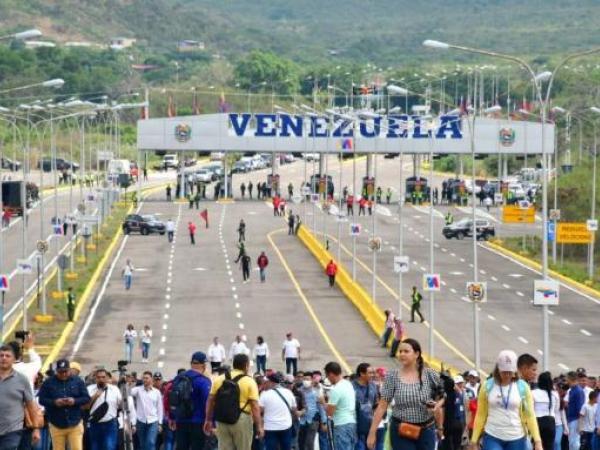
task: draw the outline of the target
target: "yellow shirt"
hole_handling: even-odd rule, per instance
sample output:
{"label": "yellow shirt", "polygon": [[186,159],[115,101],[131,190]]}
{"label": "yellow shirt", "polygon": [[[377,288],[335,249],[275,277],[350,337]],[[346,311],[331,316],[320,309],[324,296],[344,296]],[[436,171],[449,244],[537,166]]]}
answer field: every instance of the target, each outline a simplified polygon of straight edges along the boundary
{"label": "yellow shirt", "polygon": [[[240,390],[240,407],[242,411],[249,414],[251,411],[248,401],[258,401],[259,397],[258,386],[252,377],[248,376],[243,376],[238,382]],[[210,395],[215,395],[225,379],[225,375],[221,375],[214,380],[211,388]],[[244,372],[234,369],[230,371],[232,380],[239,375],[243,374]]]}

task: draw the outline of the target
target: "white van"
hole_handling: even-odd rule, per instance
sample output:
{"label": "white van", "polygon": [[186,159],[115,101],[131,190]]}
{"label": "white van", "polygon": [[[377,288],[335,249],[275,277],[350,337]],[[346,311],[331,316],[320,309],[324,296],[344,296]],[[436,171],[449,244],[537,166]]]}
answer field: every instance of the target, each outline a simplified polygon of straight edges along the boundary
{"label": "white van", "polygon": [[109,161],[107,170],[108,176],[108,180],[118,179],[119,174],[131,174],[131,164],[129,160],[125,159],[114,159]]}
{"label": "white van", "polygon": [[178,167],[179,163],[178,158],[176,154],[168,154],[163,157],[163,161],[162,163],[163,167],[168,168],[174,168]]}

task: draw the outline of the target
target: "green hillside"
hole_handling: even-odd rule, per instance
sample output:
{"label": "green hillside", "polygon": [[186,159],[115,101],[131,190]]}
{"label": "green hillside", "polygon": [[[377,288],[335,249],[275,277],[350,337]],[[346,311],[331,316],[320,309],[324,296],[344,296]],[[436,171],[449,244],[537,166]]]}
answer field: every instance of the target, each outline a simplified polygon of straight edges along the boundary
{"label": "green hillside", "polygon": [[173,49],[177,39],[192,39],[205,41],[208,52],[235,58],[254,48],[268,49],[299,62],[317,62],[332,59],[399,66],[409,61],[439,58],[435,53],[424,51],[420,45],[423,39],[432,38],[533,56],[564,52],[600,44],[597,31],[600,27],[600,3],[596,0],[466,0],[417,2],[406,0],[303,0],[295,2],[268,0],[43,0],[0,0],[0,29],[17,29],[29,26],[38,26],[51,38],[61,41],[84,40],[103,42],[115,35],[136,37],[142,47],[159,50]]}

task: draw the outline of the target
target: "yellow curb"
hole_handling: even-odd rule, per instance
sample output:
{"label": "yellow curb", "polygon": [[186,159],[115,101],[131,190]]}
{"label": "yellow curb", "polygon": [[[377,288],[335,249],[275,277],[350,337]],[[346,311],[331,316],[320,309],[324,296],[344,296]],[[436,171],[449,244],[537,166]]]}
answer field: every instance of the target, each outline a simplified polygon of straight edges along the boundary
{"label": "yellow curb", "polygon": [[53,299],[58,300],[64,298],[64,294],[66,294],[62,291],[52,291],[51,295]]}
{"label": "yellow curb", "polygon": [[86,258],[83,256],[77,256],[76,259],[76,261],[80,263],[84,263],[86,262]]}
{"label": "yellow curb", "polygon": [[230,204],[235,203],[235,200],[231,199],[220,199],[215,203],[222,204]]}
{"label": "yellow curb", "polygon": [[78,278],[78,274],[75,272],[68,272],[65,274],[65,278],[69,280],[74,280]]}
{"label": "yellow curb", "polygon": [[[540,271],[542,270],[542,265],[535,261],[505,248],[494,242],[489,241],[485,244],[497,251],[513,258],[525,265]],[[557,272],[555,270],[549,269],[548,271],[549,275],[575,287],[590,295],[600,298],[600,291],[589,286]]]}
{"label": "yellow curb", "polygon": [[89,250],[96,250],[96,244],[90,244],[92,243],[88,244],[87,243],[86,248]]}
{"label": "yellow curb", "polygon": [[46,315],[38,314],[33,316],[33,318],[35,322],[40,323],[45,323],[45,324],[53,322],[54,318],[52,315]]}

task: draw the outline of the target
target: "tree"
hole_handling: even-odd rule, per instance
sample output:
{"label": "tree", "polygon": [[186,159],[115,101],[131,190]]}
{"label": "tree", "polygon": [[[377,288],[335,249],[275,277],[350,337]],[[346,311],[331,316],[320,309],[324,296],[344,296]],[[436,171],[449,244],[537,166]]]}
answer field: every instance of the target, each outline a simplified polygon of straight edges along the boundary
{"label": "tree", "polygon": [[292,61],[278,56],[270,52],[266,52],[255,50],[250,53],[247,57],[238,62],[234,70],[234,82],[244,89],[250,89],[253,87],[265,86],[261,89],[268,90],[272,90],[286,94],[296,91],[298,86],[298,69]]}

